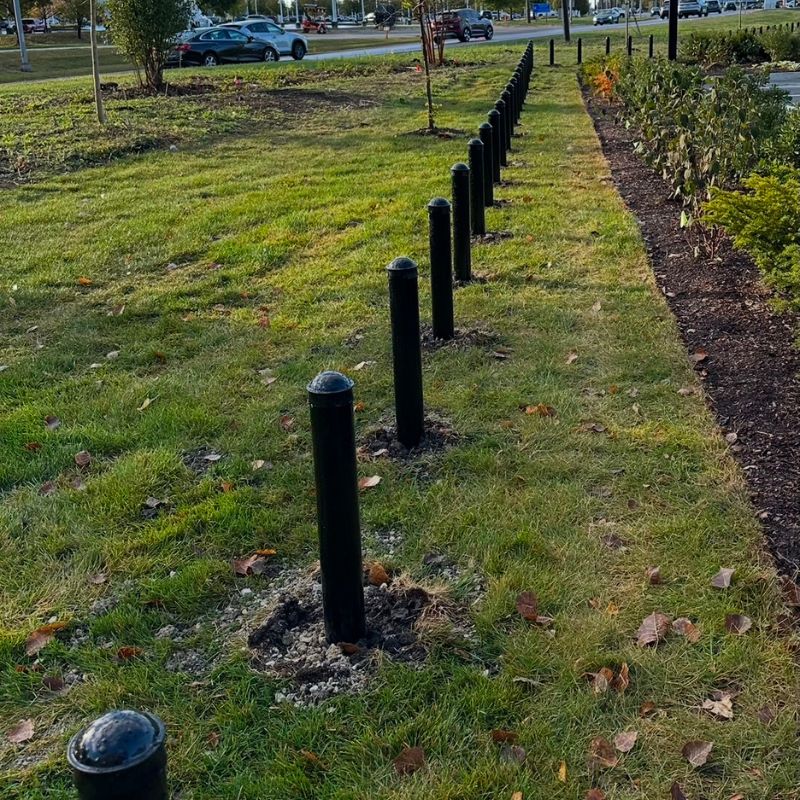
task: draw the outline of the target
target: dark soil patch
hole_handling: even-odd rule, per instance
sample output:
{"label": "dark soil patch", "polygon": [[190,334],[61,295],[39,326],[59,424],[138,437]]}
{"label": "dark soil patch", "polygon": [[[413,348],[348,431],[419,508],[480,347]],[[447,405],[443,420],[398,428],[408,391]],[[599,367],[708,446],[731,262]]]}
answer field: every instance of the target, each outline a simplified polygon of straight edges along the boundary
{"label": "dark soil patch", "polygon": [[201,447],[191,451],[185,451],[182,455],[182,460],[185,466],[197,474],[202,475],[211,467],[223,458],[219,453],[208,447]]}
{"label": "dark soil patch", "polygon": [[735,249],[726,237],[717,258],[694,257],[693,245],[680,226],[680,204],[670,198],[670,187],[633,150],[634,134],[615,123],[612,107],[586,93],[586,103],[619,192],[639,221],[656,279],[676,317],[689,353],[705,350],[709,355],[695,367],[705,384],[708,399],[722,429],[735,435],[732,451],[743,468],[771,550],[781,571],[795,579],[800,571],[800,371],[800,353],[795,346],[800,316],[792,313],[777,314],[770,306],[771,294],[762,283],[759,272],[749,256]]}
{"label": "dark soil patch", "polygon": [[502,208],[510,206],[512,201],[508,199],[495,199],[493,202],[493,207],[498,208]]}
{"label": "dark soil patch", "polygon": [[285,700],[300,705],[315,704],[341,692],[361,692],[376,667],[378,651],[400,662],[421,665],[428,655],[428,646],[419,633],[423,622],[438,623],[446,620],[455,607],[420,587],[397,581],[379,587],[368,585],[364,588],[367,634],[358,642],[329,644],[325,637],[320,583],[316,577],[281,596],[266,620],[249,635],[248,644],[252,651],[252,663],[260,671],[291,681],[291,687],[275,696],[277,701]]}
{"label": "dark soil patch", "polygon": [[431,130],[427,128],[422,128],[400,134],[402,136],[424,136],[433,137],[450,140],[463,137],[467,135],[466,131],[458,129],[440,128],[435,128]]}
{"label": "dark soil patch", "polygon": [[424,422],[424,437],[418,446],[409,449],[398,440],[395,426],[391,424],[383,424],[366,432],[360,439],[357,453],[360,461],[372,461],[384,458],[393,460],[406,461],[427,454],[443,451],[458,441],[459,436],[448,422],[431,414],[426,414]]}
{"label": "dark soil patch", "polygon": [[[494,350],[501,341],[500,335],[493,331],[483,328],[455,329],[454,337],[448,340],[434,338],[432,326],[424,325],[421,329],[421,344],[424,351],[437,351],[442,349],[461,350],[475,347]],[[487,279],[480,277],[475,277],[472,282],[477,283],[484,283]]]}
{"label": "dark soil patch", "polygon": [[[495,244],[506,239],[513,238],[513,232],[505,230],[507,231],[487,231],[487,233],[482,235],[472,236],[472,242],[479,244]],[[502,207],[509,204],[511,201],[503,200],[495,201],[495,207]]]}

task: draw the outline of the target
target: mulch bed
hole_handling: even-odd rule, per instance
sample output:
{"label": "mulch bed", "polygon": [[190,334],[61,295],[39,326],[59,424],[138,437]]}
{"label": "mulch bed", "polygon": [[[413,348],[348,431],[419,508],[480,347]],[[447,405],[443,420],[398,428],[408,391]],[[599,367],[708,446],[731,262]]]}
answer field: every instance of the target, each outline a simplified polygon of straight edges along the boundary
{"label": "mulch bed", "polygon": [[800,570],[800,352],[795,345],[800,319],[797,314],[775,312],[770,306],[771,293],[765,288],[755,264],[726,238],[716,258],[694,257],[694,243],[680,226],[680,203],[670,198],[669,185],[633,151],[634,135],[615,122],[615,111],[606,101],[583,94],[618,191],[639,221],[656,280],[678,322],[689,354],[705,351],[708,355],[695,366],[705,385],[707,399],[746,476],[756,510],[777,565],[782,572],[795,580]]}

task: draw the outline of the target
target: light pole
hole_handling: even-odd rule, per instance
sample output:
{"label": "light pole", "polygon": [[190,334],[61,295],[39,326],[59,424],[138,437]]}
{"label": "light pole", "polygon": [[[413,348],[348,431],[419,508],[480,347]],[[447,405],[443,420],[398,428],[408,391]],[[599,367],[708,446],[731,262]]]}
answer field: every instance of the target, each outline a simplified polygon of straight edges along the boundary
{"label": "light pole", "polygon": [[678,0],[670,0],[669,6],[668,27],[668,59],[674,62],[677,58],[678,30]]}
{"label": "light pole", "polygon": [[20,0],[13,0],[16,32],[20,48],[21,72],[31,72],[32,68],[29,60],[22,20],[22,15],[20,5]]}

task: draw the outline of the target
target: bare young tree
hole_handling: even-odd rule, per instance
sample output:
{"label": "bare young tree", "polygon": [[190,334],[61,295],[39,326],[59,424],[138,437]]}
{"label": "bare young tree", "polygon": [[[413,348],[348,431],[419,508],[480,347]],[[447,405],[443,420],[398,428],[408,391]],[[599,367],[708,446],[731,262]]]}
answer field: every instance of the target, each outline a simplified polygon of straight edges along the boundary
{"label": "bare young tree", "polygon": [[90,0],[89,6],[90,24],[90,43],[95,104],[98,121],[101,125],[106,125],[107,119],[100,82],[99,58],[97,44],[97,32],[96,28],[97,14],[97,0]]}

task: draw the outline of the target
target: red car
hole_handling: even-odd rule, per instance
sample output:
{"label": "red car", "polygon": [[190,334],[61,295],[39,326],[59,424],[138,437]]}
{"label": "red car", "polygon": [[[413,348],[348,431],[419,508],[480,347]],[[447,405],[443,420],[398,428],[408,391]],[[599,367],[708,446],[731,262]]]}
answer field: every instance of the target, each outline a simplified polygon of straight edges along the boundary
{"label": "red car", "polygon": [[494,31],[491,20],[483,16],[473,9],[458,9],[444,12],[431,22],[435,42],[450,37],[458,38],[461,42],[467,42],[475,36],[482,36],[487,40],[492,39]]}

